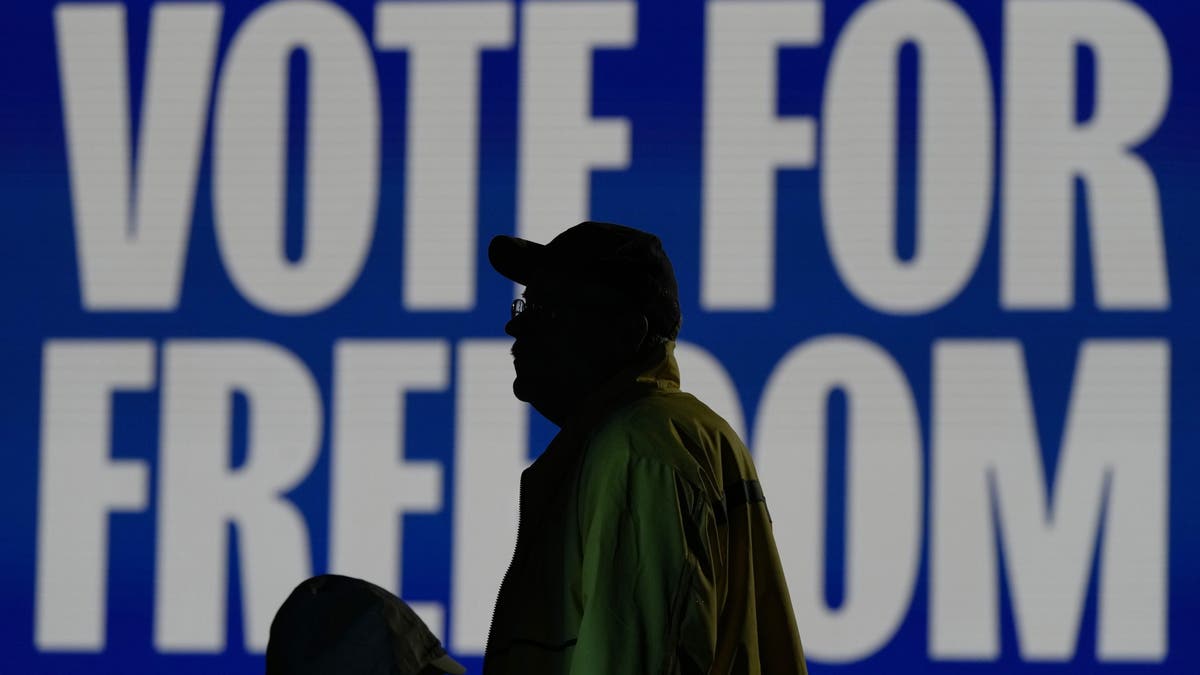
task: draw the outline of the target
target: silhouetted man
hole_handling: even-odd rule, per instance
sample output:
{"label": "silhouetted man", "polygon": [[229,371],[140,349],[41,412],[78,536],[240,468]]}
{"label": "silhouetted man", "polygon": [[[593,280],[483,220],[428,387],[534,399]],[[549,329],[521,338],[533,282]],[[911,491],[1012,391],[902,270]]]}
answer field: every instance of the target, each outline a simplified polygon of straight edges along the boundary
{"label": "silhouetted man", "polygon": [[497,272],[527,287],[515,302],[505,331],[514,338],[515,393],[562,429],[545,451],[522,475],[519,529],[514,557],[499,592],[484,663],[484,675],[622,675],[700,673],[787,675],[806,672],[802,650],[766,506],[748,450],[724,420],[679,387],[679,371],[672,352],[681,321],[674,271],[656,236],[619,225],[586,221],[561,233],[546,245],[504,236],[493,238],[488,255]]}

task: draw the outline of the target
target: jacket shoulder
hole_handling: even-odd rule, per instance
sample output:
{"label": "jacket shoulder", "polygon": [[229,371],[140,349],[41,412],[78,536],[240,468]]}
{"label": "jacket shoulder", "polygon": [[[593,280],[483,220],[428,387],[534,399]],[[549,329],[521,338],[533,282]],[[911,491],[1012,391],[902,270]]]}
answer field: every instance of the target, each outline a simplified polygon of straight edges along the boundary
{"label": "jacket shoulder", "polygon": [[721,484],[720,475],[724,456],[748,456],[748,451],[727,422],[702,402],[690,394],[674,390],[655,392],[635,400],[615,411],[595,429],[587,444],[589,463],[612,466],[638,460],[649,460],[668,465],[696,485],[707,484],[711,489]]}

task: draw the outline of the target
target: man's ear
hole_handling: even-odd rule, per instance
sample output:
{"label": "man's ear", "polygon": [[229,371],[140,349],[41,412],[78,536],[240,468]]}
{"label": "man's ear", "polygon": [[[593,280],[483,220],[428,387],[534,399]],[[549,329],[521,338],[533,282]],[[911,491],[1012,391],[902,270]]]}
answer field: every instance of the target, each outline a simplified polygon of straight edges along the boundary
{"label": "man's ear", "polygon": [[646,316],[642,314],[632,314],[626,323],[627,337],[628,338],[626,342],[630,347],[632,353],[640,352],[645,345],[649,333],[648,320]]}

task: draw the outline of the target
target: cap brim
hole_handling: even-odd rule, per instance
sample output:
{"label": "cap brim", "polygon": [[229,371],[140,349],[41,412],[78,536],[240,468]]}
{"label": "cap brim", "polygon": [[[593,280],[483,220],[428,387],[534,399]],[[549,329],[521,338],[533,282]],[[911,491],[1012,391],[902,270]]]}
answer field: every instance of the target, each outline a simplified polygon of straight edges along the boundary
{"label": "cap brim", "polygon": [[449,656],[449,654],[443,654],[430,662],[429,665],[433,666],[446,673],[453,675],[464,675],[466,671],[465,667]]}
{"label": "cap brim", "polygon": [[543,264],[543,252],[546,246],[527,240],[499,234],[491,240],[488,250],[489,262],[495,270],[504,276],[520,284],[528,286],[534,275]]}

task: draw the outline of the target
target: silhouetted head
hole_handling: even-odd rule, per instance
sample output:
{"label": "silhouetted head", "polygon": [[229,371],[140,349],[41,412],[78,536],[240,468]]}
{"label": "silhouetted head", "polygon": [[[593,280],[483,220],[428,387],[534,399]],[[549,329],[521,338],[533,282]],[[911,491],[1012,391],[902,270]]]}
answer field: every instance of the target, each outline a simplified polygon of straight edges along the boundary
{"label": "silhouetted head", "polygon": [[272,623],[266,654],[266,675],[464,675],[465,669],[445,652],[438,640],[407,604],[388,591],[363,580],[339,575],[326,574],[310,578],[300,583],[280,607]]}
{"label": "silhouetted head", "polygon": [[653,347],[676,338],[680,323],[678,292],[673,269],[656,235],[616,224],[587,221],[568,229],[544,245],[513,237],[497,236],[490,243],[488,256],[495,270],[526,287],[522,297],[516,301],[505,331],[515,339],[513,351],[516,374],[514,393],[560,427],[576,410],[580,402],[607,380]]}

